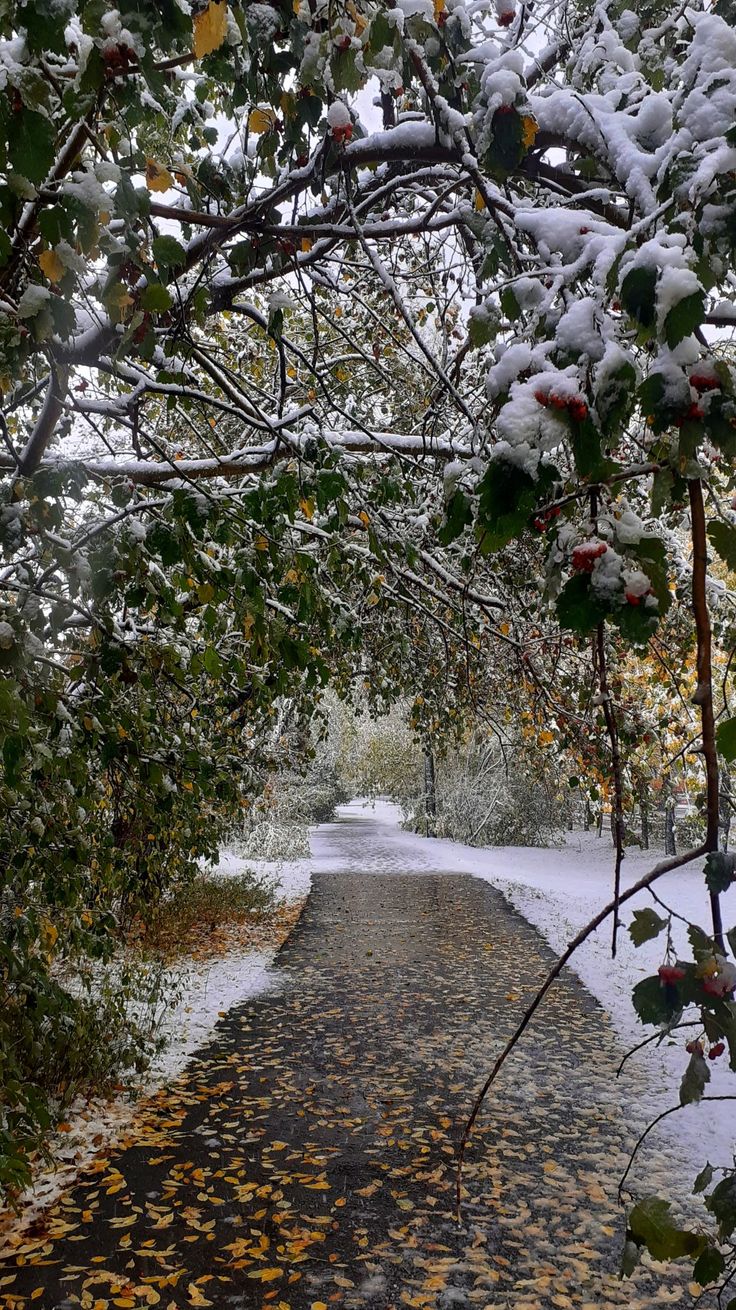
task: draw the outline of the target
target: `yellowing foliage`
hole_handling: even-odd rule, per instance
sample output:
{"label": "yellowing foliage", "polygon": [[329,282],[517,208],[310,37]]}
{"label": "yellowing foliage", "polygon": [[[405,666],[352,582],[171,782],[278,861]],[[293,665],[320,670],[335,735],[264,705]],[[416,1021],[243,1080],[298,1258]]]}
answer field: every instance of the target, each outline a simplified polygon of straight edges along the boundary
{"label": "yellowing foliage", "polygon": [[276,116],[273,110],[266,108],[261,108],[257,107],[251,111],[248,120],[248,129],[255,134],[261,134],[270,131],[274,126],[276,120]]}
{"label": "yellowing foliage", "polygon": [[166,192],[173,186],[174,180],[170,171],[157,163],[155,159],[149,157],[146,162],[145,179],[147,188],[151,191],[156,192]]}
{"label": "yellowing foliage", "polygon": [[58,255],[54,249],[49,249],[42,252],[38,258],[38,264],[42,271],[49,281],[55,284],[61,280],[65,272],[65,267]]}
{"label": "yellowing foliage", "polygon": [[227,5],[226,0],[211,0],[205,10],[195,15],[193,19],[193,48],[196,58],[202,58],[220,47],[225,39],[227,28]]}

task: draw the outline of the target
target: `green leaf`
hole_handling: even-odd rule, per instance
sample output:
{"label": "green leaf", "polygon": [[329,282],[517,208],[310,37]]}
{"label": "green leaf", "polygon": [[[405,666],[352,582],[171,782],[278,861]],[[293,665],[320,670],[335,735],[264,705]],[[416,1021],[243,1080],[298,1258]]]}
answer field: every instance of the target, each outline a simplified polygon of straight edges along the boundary
{"label": "green leaf", "polygon": [[513,171],[518,165],[526,152],[523,139],[523,124],[521,115],[511,106],[504,105],[495,111],[492,121],[492,141],[486,157],[490,169],[495,172],[507,173]]}
{"label": "green leaf", "polygon": [[664,508],[671,504],[675,482],[673,471],[668,467],[657,469],[653,476],[651,498],[651,515],[657,518]]}
{"label": "green leaf", "polygon": [[179,241],[168,235],[155,237],[152,243],[152,251],[155,262],[160,268],[171,269],[183,266],[186,261],[186,251]]}
{"label": "green leaf", "polygon": [[643,605],[632,605],[627,602],[615,608],[612,614],[613,619],[625,639],[633,644],[643,646],[647,644],[657,627],[659,619],[658,611],[649,609]]}
{"label": "green leaf", "polygon": [[500,294],[500,302],[502,310],[511,323],[517,321],[521,314],[521,309],[516,295],[511,287],[505,287]]}
{"label": "green leaf", "polygon": [[488,343],[496,337],[498,329],[498,324],[495,318],[483,307],[473,307],[468,317],[468,333],[472,347],[479,347]]}
{"label": "green leaf", "polygon": [[165,312],[171,308],[172,300],[169,291],[160,283],[152,282],[147,285],[141,293],[140,302],[141,308],[148,312],[155,313]]}
{"label": "green leaf", "polygon": [[570,439],[577,471],[581,479],[597,481],[603,479],[610,468],[610,462],[604,457],[601,447],[601,435],[589,417],[571,425]]}
{"label": "green leaf", "polygon": [[217,679],[222,675],[223,667],[222,661],[217,651],[212,646],[208,646],[204,655],[204,667],[206,671],[212,678]]}
{"label": "green leaf", "polygon": [[634,988],[632,994],[632,1001],[639,1019],[642,1023],[660,1026],[670,1025],[681,1012],[682,1006],[677,988],[673,986],[665,986],[658,975],[642,979]]}
{"label": "green leaf", "polygon": [[722,1240],[729,1238],[736,1228],[736,1175],[730,1174],[722,1179],[706,1199],[705,1203],[707,1208],[717,1221],[719,1237]]}
{"label": "green leaf", "polygon": [[332,56],[331,65],[335,91],[357,92],[361,88],[365,79],[363,75],[358,68],[356,58],[356,52],[352,48],[338,51]]}
{"label": "green leaf", "polygon": [[621,1277],[626,1278],[631,1276],[635,1270],[639,1262],[640,1247],[628,1234],[623,1249],[620,1269]]}
{"label": "green leaf", "polygon": [[621,301],[628,314],[646,328],[654,324],[656,315],[655,304],[655,292],[658,270],[641,265],[631,269],[624,278],[621,285]]}
{"label": "green leaf", "polygon": [[447,545],[461,535],[465,527],[472,523],[472,509],[469,501],[462,491],[456,489],[450,497],[446,506],[444,523],[438,533],[438,538],[443,545]]}
{"label": "green leaf", "polygon": [[650,940],[656,938],[667,925],[668,921],[660,917],[650,908],[635,911],[633,919],[628,929],[633,945],[637,947]]}
{"label": "green leaf", "polygon": [[564,586],[557,600],[556,609],[561,627],[582,636],[594,630],[606,616],[608,611],[604,602],[593,592],[589,576],[582,574],[575,574]]}
{"label": "green leaf", "polygon": [[34,184],[40,185],[46,178],[55,159],[55,137],[53,125],[45,116],[27,108],[23,108],[12,116],[12,128],[8,142],[8,160],[15,170]]}
{"label": "green leaf", "polygon": [[689,335],[702,323],[705,313],[704,292],[700,290],[685,297],[670,309],[664,320],[664,330],[667,343],[670,348],[674,348],[684,338]]}
{"label": "green leaf", "polygon": [[703,1192],[711,1183],[714,1173],[713,1167],[708,1162],[700,1172],[696,1178],[693,1187],[693,1193],[697,1194]]}
{"label": "green leaf", "polygon": [[717,751],[729,762],[736,760],[736,716],[719,722],[716,732]]}
{"label": "green leaf", "polygon": [[717,894],[727,891],[733,882],[736,871],[736,854],[732,852],[714,851],[707,854],[704,869],[705,881],[709,891],[713,894]]}
{"label": "green leaf", "polygon": [[643,571],[649,576],[653,590],[658,600],[660,616],[666,614],[672,604],[672,596],[670,590],[665,547],[661,537],[642,537],[637,545],[631,547],[631,554],[641,561]]}
{"label": "green leaf", "polygon": [[670,1203],[658,1197],[647,1197],[636,1205],[629,1216],[629,1228],[633,1238],[638,1244],[646,1247],[652,1257],[657,1260],[670,1260],[698,1253],[703,1249],[706,1239],[693,1232],[676,1228],[670,1220]]}
{"label": "green leaf", "polygon": [[708,1246],[701,1254],[695,1263],[693,1270],[693,1276],[696,1282],[703,1286],[716,1280],[724,1273],[726,1267],[724,1256],[715,1246]]}
{"label": "green leaf", "polygon": [[708,529],[708,537],[716,552],[732,571],[736,571],[736,527],[719,520],[711,523]]}
{"label": "green leaf", "polygon": [[517,466],[500,459],[491,461],[478,487],[479,496],[477,532],[482,553],[496,552],[521,533],[526,526],[535,503],[537,487],[531,476]]}
{"label": "green leaf", "polygon": [[710,1070],[703,1054],[695,1050],[691,1055],[681,1082],[679,1094],[680,1104],[685,1105],[702,1100],[704,1090],[711,1077]]}

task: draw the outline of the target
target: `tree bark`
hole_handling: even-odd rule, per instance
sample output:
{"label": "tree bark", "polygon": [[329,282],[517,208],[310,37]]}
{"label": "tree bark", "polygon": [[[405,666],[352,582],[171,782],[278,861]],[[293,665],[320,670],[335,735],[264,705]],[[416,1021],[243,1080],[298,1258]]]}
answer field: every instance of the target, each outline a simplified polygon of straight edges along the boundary
{"label": "tree bark", "polygon": [[427,836],[434,836],[436,831],[436,784],[434,759],[432,751],[428,748],[424,755],[425,812]]}
{"label": "tree bark", "polygon": [[664,840],[665,855],[675,856],[676,852],[675,819],[675,802],[673,797],[668,797],[665,803]]}

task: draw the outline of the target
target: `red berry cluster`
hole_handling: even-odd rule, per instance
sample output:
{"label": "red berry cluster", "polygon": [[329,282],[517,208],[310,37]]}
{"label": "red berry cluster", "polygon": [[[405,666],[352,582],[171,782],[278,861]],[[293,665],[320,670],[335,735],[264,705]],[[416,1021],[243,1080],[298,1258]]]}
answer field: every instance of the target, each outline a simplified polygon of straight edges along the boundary
{"label": "red berry cluster", "polygon": [[595,561],[603,555],[608,549],[606,543],[601,542],[597,543],[585,543],[574,548],[572,555],[572,568],[578,572],[592,573]]}
{"label": "red berry cluster", "polygon": [[534,392],[534,397],[541,406],[567,411],[573,420],[581,423],[588,415],[588,406],[584,399],[578,396],[566,397],[554,392],[546,393],[540,389]]}
{"label": "red berry cluster", "polygon": [[508,9],[510,10],[505,10],[497,16],[497,21],[500,27],[508,27],[513,23],[515,16],[515,9]]}
{"label": "red berry cluster", "polygon": [[[720,1057],[725,1052],[725,1044],[722,1040],[710,1045],[708,1052],[708,1058],[713,1061]],[[686,1052],[692,1055],[704,1055],[704,1043],[700,1040],[691,1040],[685,1045]]]}
{"label": "red berry cluster", "polygon": [[353,127],[350,122],[345,124],[332,127],[332,135],[335,142],[339,144],[351,142]]}
{"label": "red berry cluster", "polygon": [[685,411],[684,411],[676,418],[676,424],[679,428],[689,421],[698,421],[704,419],[705,412],[697,402],[692,402]]}
{"label": "red berry cluster", "polygon": [[690,375],[689,381],[691,386],[700,393],[721,388],[721,384],[719,378],[714,374],[710,374],[695,372]]}
{"label": "red berry cluster", "polygon": [[686,975],[686,970],[678,965],[661,965],[658,970],[660,980],[666,984],[673,984],[683,979]]}
{"label": "red berry cluster", "polygon": [[544,532],[550,523],[559,516],[561,511],[559,506],[555,506],[546,511],[541,515],[535,518],[533,521],[535,528],[540,532]]}

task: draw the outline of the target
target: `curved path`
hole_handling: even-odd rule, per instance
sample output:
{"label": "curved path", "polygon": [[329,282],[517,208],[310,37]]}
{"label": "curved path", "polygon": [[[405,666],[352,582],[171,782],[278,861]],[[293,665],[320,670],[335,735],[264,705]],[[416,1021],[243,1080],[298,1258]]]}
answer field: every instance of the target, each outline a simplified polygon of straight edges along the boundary
{"label": "curved path", "polygon": [[615,1277],[623,1227],[614,1187],[635,1133],[625,1128],[613,1074],[621,1052],[599,1006],[570,973],[564,977],[498,1085],[471,1145],[462,1224],[452,1218],[456,1140],[473,1091],[553,957],[545,944],[490,885],[471,877],[402,869],[398,851],[379,850],[381,836],[370,820],[347,819],[320,829],[317,854],[322,866],[298,929],[278,958],[276,988],[230,1011],[181,1078],[140,1110],[129,1144],[93,1165],[0,1274],[0,1305],[71,1308],[215,1306],[219,1310],[322,1310],[359,1307],[511,1307],[515,1310],[691,1305],[685,1271],[666,1272],[661,1282],[642,1270],[624,1284]]}

